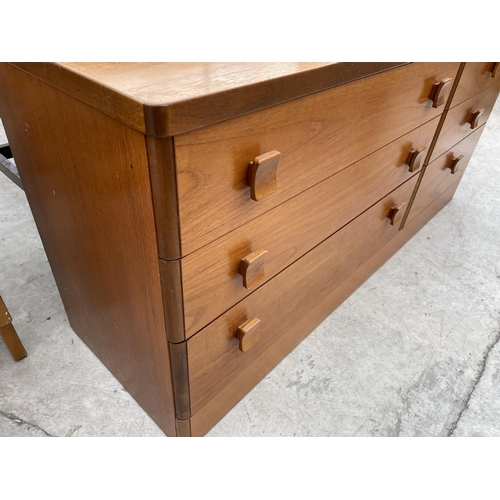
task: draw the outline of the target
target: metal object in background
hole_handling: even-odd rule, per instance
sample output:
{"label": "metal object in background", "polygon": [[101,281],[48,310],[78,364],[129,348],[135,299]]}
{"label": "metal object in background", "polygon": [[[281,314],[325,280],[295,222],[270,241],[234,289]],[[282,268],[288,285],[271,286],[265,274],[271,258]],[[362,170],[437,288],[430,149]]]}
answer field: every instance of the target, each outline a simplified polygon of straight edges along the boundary
{"label": "metal object in background", "polygon": [[22,182],[16,166],[15,162],[13,158],[12,152],[8,143],[4,144],[0,144],[0,171],[4,174],[17,185],[24,190]]}

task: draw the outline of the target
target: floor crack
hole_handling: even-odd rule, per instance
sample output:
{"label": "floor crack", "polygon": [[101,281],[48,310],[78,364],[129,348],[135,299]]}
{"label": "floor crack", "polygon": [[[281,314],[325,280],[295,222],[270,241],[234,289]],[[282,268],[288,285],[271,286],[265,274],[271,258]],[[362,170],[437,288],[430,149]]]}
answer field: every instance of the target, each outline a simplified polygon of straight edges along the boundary
{"label": "floor crack", "polygon": [[82,428],[82,425],[74,425],[76,426],[72,426],[68,431],[65,437],[72,437],[75,433],[76,432],[81,428]]}
{"label": "floor crack", "polygon": [[244,407],[249,421],[252,425],[252,421],[249,415],[249,414],[245,401],[244,403]]}
{"label": "floor crack", "polygon": [[500,341],[500,330],[491,343],[487,347],[481,363],[480,365],[479,372],[475,379],[472,387],[468,393],[465,399],[464,404],[457,417],[448,430],[447,437],[451,437],[456,429],[461,418],[464,412],[468,407],[469,403],[474,392],[486,369],[488,357],[493,349]]}
{"label": "floor crack", "polygon": [[49,433],[42,428],[36,424],[31,423],[24,420],[11,413],[7,413],[1,410],[0,411],[0,415],[14,422],[19,425],[27,425],[35,428],[43,432],[46,436],[51,437],[59,437]]}

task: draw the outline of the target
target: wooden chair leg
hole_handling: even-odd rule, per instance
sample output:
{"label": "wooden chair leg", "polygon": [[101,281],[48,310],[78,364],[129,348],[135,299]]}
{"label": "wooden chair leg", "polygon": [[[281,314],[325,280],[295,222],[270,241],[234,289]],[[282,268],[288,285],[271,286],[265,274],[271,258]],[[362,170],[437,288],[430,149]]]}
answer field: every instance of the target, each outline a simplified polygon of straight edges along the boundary
{"label": "wooden chair leg", "polygon": [[0,329],[0,333],[6,345],[15,361],[17,361],[23,358],[27,355],[26,351],[15,329],[11,322]]}
{"label": "wooden chair leg", "polygon": [[12,319],[6,306],[1,297],[0,298],[0,334],[15,361],[17,361],[23,358],[27,355],[26,351],[12,323]]}

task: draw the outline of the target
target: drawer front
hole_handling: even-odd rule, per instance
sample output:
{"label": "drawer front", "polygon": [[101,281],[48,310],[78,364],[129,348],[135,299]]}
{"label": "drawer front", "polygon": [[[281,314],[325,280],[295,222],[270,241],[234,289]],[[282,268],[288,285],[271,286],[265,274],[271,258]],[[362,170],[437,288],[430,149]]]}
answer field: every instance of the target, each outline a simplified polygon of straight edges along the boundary
{"label": "drawer front", "polygon": [[[182,256],[186,255],[314,185],[442,113],[444,104],[436,109],[429,98],[436,83],[446,78],[455,78],[459,63],[414,63],[277,106],[175,137],[175,153]],[[267,195],[255,202],[248,184],[249,164],[262,155],[274,151],[282,153],[277,166],[275,184],[271,174],[259,180],[270,181],[258,191]],[[443,94],[449,90],[449,84]]]}
{"label": "drawer front", "polygon": [[[231,382],[245,371],[246,386],[250,378],[253,385],[259,381],[313,329],[325,316],[319,317],[315,308],[330,296],[338,286],[398,233],[399,225],[391,225],[388,217],[393,207],[409,201],[416,182],[415,176],[267,283],[233,307],[187,342],[191,408],[191,416],[195,414],[216,396],[225,402],[214,414],[214,423],[245,395],[229,387]],[[250,347],[246,352],[242,352],[237,332],[248,334]],[[260,322],[256,326],[256,317]],[[270,358],[268,352],[274,353]],[[255,320],[249,324],[247,320]],[[257,327],[258,335],[254,334]]]}
{"label": "drawer front", "polygon": [[[495,86],[465,101],[461,104],[453,108],[448,111],[430,160],[433,161],[480,127],[485,124],[493,108],[500,91],[500,85]],[[475,119],[476,114],[482,112],[480,111],[485,110]]]}
{"label": "drawer front", "polygon": [[[424,125],[325,180],[250,222],[182,259],[182,285],[184,300],[184,321],[187,337],[189,337],[328,237],[408,179],[417,172],[435,132],[439,116]],[[414,163],[411,173],[409,165],[412,152],[422,151],[419,157]],[[242,270],[242,264],[248,268]]]}
{"label": "drawer front", "polygon": [[500,70],[499,63],[481,62],[471,62],[466,64],[461,76],[452,101],[451,107],[454,107],[466,100],[492,87],[500,85]]}
{"label": "drawer front", "polygon": [[481,135],[485,127],[482,126],[426,167],[423,177],[412,205],[405,225],[406,226],[454,184],[459,182],[472,156]]}

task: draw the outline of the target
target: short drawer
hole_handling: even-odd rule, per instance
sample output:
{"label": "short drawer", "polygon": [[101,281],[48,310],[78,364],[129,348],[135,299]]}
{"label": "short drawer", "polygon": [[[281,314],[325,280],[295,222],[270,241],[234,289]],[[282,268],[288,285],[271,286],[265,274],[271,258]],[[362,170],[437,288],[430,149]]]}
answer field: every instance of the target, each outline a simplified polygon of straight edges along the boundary
{"label": "short drawer", "polygon": [[495,86],[465,101],[461,104],[449,110],[446,115],[444,122],[430,160],[433,161],[466,137],[485,124],[494,106],[500,90],[500,85]]}
{"label": "short drawer", "polygon": [[459,182],[472,156],[478,142],[484,129],[484,125],[475,131],[427,166],[405,223],[406,226],[454,184]]}
{"label": "short drawer", "polygon": [[450,107],[454,107],[466,100],[490,88],[500,84],[500,63],[482,62],[468,62],[465,66],[454,94],[452,102]]}
{"label": "short drawer", "polygon": [[[234,119],[174,137],[180,227],[181,253],[185,256],[278,205],[441,114],[451,85],[447,80],[456,78],[459,63],[414,63],[405,66]],[[281,153],[278,163],[266,163],[272,167],[255,180],[258,201],[252,200],[252,191],[248,184],[248,173],[251,161],[261,169],[261,156],[274,151]],[[439,82],[444,82],[435,100],[436,108],[430,97]]]}
{"label": "short drawer", "polygon": [[191,336],[207,324],[331,235],[411,177],[419,170],[432,139],[439,121],[439,116],[393,142],[255,219],[182,259],[182,287],[184,299],[184,318],[186,337]]}
{"label": "short drawer", "polygon": [[[324,311],[330,311],[344,300],[345,296],[337,303],[332,298],[336,288],[399,232],[399,224],[392,225],[389,218],[393,209],[408,201],[413,191],[416,181],[415,176],[285,270],[232,308],[193,337],[187,341],[190,399],[192,416],[208,405],[207,415],[202,419],[204,426],[211,426],[245,395],[237,379],[244,377],[244,387],[251,388],[277,364],[324,319]],[[194,434],[207,432],[208,428],[201,429],[193,428]]]}

